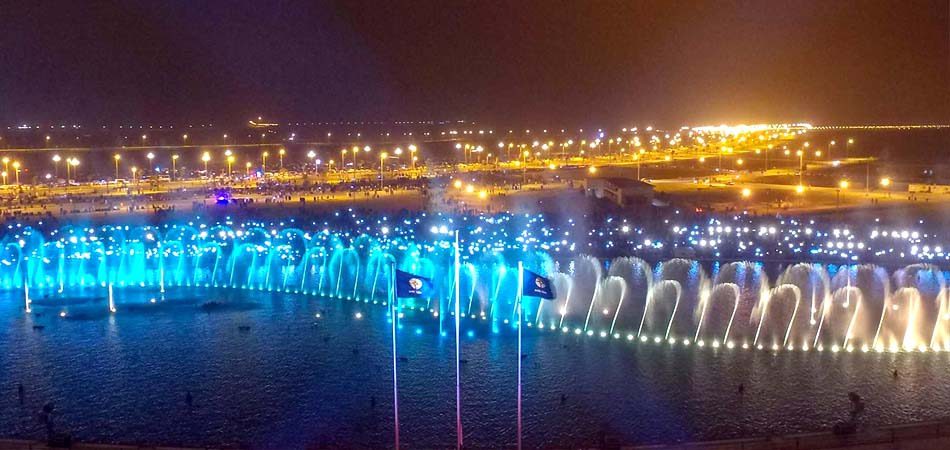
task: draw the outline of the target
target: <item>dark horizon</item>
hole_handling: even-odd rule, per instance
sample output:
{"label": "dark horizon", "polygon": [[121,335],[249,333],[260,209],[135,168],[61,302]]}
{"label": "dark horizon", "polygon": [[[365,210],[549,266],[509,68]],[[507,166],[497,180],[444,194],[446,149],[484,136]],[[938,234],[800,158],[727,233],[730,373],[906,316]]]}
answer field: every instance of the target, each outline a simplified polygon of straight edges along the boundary
{"label": "dark horizon", "polygon": [[252,1],[131,3],[106,0],[98,2],[22,2],[6,5],[0,75],[0,123],[81,123],[85,124],[241,122],[259,115],[282,121],[339,121],[468,120],[495,126],[609,126],[810,121],[816,123],[946,123],[950,116],[950,6],[945,0],[906,2],[692,2],[671,7],[665,2],[564,3],[553,7],[548,2],[486,3],[431,3],[325,2],[276,5]]}

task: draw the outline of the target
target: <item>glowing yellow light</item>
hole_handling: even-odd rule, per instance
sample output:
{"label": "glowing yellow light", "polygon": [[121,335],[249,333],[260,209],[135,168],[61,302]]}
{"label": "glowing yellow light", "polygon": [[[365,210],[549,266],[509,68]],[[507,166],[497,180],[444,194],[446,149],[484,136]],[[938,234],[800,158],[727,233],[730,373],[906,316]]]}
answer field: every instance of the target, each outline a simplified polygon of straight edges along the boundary
{"label": "glowing yellow light", "polygon": [[880,181],[881,186],[886,187],[887,187],[890,185],[891,181],[890,179],[885,177],[886,178],[882,178]]}
{"label": "glowing yellow light", "polygon": [[479,191],[478,195],[480,199],[484,199],[487,198],[487,192],[484,190],[480,190],[482,191]]}
{"label": "glowing yellow light", "polygon": [[749,188],[743,188],[741,192],[742,197],[747,198],[749,198],[751,195],[751,189]]}
{"label": "glowing yellow light", "polygon": [[806,188],[802,185],[800,184],[796,186],[796,191],[799,195],[800,194],[804,193],[805,189]]}
{"label": "glowing yellow light", "polygon": [[849,185],[849,182],[846,180],[841,180],[839,183],[839,187],[842,189],[847,189]]}
{"label": "glowing yellow light", "polygon": [[597,172],[597,168],[593,166],[592,166],[588,168],[589,172],[590,173],[592,174]]}
{"label": "glowing yellow light", "polygon": [[461,189],[463,185],[462,181],[460,180],[455,180],[453,184],[453,186],[457,189]]}

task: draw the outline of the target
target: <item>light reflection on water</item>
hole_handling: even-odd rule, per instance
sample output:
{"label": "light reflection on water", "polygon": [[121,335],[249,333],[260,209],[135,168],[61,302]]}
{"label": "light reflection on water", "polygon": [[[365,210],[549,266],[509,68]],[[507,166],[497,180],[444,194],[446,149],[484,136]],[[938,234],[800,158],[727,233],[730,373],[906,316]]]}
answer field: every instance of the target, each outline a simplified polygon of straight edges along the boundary
{"label": "light reflection on water", "polygon": [[[380,448],[392,444],[391,374],[385,307],[287,294],[175,288],[152,304],[156,291],[116,290],[118,314],[106,315],[105,294],[72,300],[69,317],[61,319],[52,299],[35,298],[33,315],[25,315],[17,293],[6,293],[0,302],[0,387],[0,428],[6,436],[40,438],[44,433],[34,414],[47,400],[56,403],[57,426],[81,440],[191,445],[296,448],[319,443]],[[826,429],[849,414],[848,391],[857,391],[867,402],[863,423],[874,425],[944,417],[950,398],[944,379],[950,368],[948,353],[845,353],[786,351],[777,353],[634,343],[528,329],[525,334],[524,395],[526,447],[599,445],[603,439],[628,444],[723,438]],[[438,323],[426,315],[408,316],[400,335],[400,410],[402,442],[408,447],[446,447],[454,445],[453,338],[438,336]],[[463,339],[462,400],[467,445],[494,448],[515,444],[516,335],[505,326],[495,335],[487,325],[469,320],[476,336]],[[26,405],[17,404],[16,383],[26,387]],[[190,389],[196,405],[188,409],[183,398]],[[219,308],[200,308],[208,300],[220,301]],[[736,392],[739,382],[745,385],[745,394]]]}

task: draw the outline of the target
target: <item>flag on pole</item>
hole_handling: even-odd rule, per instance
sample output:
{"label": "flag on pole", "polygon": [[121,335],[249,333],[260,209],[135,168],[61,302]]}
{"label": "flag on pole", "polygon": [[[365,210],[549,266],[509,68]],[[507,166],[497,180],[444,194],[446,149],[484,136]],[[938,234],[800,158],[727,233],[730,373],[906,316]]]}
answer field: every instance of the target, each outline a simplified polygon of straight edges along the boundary
{"label": "flag on pole", "polygon": [[425,297],[434,291],[431,279],[399,270],[395,270],[396,296],[400,298],[414,298]]}
{"label": "flag on pole", "polygon": [[548,300],[553,300],[555,297],[551,280],[528,270],[524,270],[524,276],[522,282],[522,295],[533,297],[537,297]]}

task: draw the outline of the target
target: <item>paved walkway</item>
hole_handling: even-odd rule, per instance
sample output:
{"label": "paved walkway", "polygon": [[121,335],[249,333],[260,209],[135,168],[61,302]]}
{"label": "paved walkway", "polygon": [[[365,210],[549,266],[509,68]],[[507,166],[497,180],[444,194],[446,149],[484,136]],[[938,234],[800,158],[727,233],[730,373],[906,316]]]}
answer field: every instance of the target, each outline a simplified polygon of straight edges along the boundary
{"label": "paved walkway", "polygon": [[892,449],[915,450],[950,449],[950,420],[940,421],[916,423],[860,430],[853,435],[836,435],[831,432],[810,433],[780,436],[664,445],[621,447],[630,450],[655,450],[678,449],[703,450],[793,450],[816,449],[831,450],[838,449],[857,450],[888,450]]}

